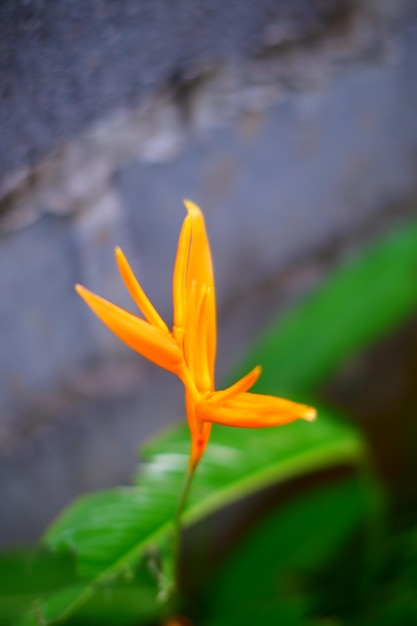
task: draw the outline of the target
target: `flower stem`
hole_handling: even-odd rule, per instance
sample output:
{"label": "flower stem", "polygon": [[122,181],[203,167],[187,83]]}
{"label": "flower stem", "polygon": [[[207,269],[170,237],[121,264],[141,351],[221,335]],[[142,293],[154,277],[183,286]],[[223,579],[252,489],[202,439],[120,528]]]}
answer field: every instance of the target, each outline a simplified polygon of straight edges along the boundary
{"label": "flower stem", "polygon": [[187,468],[187,471],[180,496],[174,522],[173,547],[173,578],[175,582],[175,589],[178,593],[180,578],[180,565],[182,541],[182,515],[187,501],[195,471],[195,467]]}

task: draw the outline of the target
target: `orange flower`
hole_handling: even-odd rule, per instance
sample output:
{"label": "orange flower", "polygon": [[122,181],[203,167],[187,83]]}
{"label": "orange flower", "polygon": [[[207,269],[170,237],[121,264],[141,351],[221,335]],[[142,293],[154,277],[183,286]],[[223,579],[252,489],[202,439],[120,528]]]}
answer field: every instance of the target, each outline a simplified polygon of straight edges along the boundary
{"label": "orange flower", "polygon": [[243,427],[261,427],[281,425],[300,418],[310,421],[315,419],[316,412],[313,408],[284,399],[248,392],[260,375],[261,368],[257,367],[229,388],[217,392],[214,388],[214,377],[216,346],[216,311],[214,279],[211,253],[202,212],[193,202],[185,201],[188,214],[184,221],[180,234],[173,276],[173,297],[174,313],[173,328],[171,332],[141,288],[120,248],[116,248],[116,260],[122,277],[129,292],[144,318],[133,315],[97,296],[80,285],[76,285],[76,291],[100,319],[125,343],[153,362],[177,375],[184,382],[186,408],[192,443],[189,468],[195,468],[205,450],[209,437],[212,423]]}

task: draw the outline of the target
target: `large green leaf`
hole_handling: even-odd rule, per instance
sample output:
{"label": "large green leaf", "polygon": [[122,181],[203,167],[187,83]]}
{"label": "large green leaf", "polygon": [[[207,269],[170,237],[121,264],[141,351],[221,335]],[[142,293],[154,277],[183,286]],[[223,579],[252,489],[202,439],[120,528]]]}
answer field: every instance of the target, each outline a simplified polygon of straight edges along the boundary
{"label": "large green leaf", "polygon": [[336,271],[309,297],[276,321],[258,342],[241,364],[238,374],[244,373],[258,363],[263,366],[263,373],[257,385],[259,391],[281,395],[312,390],[322,383],[347,359],[367,347],[406,319],[417,307],[417,222],[412,222],[390,234],[363,252],[356,258]]}
{"label": "large green leaf", "polygon": [[389,541],[385,542],[383,551],[384,559],[374,586],[367,600],[366,612],[363,606],[358,606],[352,620],[347,622],[353,626],[404,626],[417,623],[417,527],[402,532],[389,538]]}
{"label": "large green leaf", "polygon": [[[121,576],[129,574],[145,549],[162,541],[168,536],[188,460],[189,446],[188,428],[184,425],[171,431],[148,445],[144,451],[145,464],[135,487],[106,491],[82,498],[64,513],[46,534],[46,542],[55,549],[71,549],[78,559],[79,571],[85,582],[77,588],[45,600],[42,610],[46,623],[70,614],[93,596],[97,589]],[[323,409],[316,424],[298,422],[284,428],[244,430],[219,427],[215,429],[206,454],[198,470],[184,517],[185,524],[189,524],[254,491],[279,481],[337,464],[361,465],[366,455],[361,439],[353,429]]]}
{"label": "large green leaf", "polygon": [[38,550],[15,550],[0,554],[0,624],[10,626],[14,621],[31,603],[35,602],[40,595],[57,591],[66,586],[71,586],[77,580],[74,555],[63,552],[57,554],[50,551],[36,549]]}
{"label": "large green leaf", "polygon": [[[373,514],[368,482],[363,481],[360,474],[325,485],[322,484],[304,492],[286,502],[280,504],[253,529],[238,546],[209,587],[206,602],[213,616],[232,617],[237,610],[255,613],[256,609],[271,604],[278,608],[295,599],[304,599],[304,610],[306,615],[313,602],[307,598],[314,595],[314,582],[320,569],[361,526],[367,534]],[[368,557],[367,551],[357,552],[355,562],[357,569],[351,572],[353,585],[358,584],[359,579],[365,572],[364,563]]]}
{"label": "large green leaf", "polygon": [[235,610],[231,607],[222,614],[217,614],[204,621],[204,626],[243,626],[259,624],[261,626],[271,625],[296,626],[323,626],[320,622],[310,620],[306,621],[306,615],[309,608],[303,598],[297,598],[289,601],[274,601],[255,606],[246,606],[239,602],[237,606],[235,605]]}

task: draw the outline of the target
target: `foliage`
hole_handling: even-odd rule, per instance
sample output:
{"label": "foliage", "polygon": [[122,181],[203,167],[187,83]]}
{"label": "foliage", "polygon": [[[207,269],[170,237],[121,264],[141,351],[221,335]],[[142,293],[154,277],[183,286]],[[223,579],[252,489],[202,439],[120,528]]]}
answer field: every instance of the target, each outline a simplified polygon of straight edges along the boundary
{"label": "foliage", "polygon": [[307,392],[313,391],[329,377],[348,359],[362,351],[407,319],[415,312],[417,304],[416,276],[417,258],[417,222],[412,222],[376,242],[361,255],[339,269],[318,289],[297,307],[290,310],[268,329],[242,361],[239,372],[248,371],[254,364],[263,363],[263,374],[255,388],[260,391],[279,394]]}

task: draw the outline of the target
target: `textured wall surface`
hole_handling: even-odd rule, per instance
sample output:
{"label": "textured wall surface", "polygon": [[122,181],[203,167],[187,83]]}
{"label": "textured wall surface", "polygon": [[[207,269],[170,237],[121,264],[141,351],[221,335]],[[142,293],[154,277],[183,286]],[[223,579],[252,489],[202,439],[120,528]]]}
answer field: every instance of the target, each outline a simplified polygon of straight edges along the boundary
{"label": "textured wall surface", "polygon": [[98,118],[120,106],[129,106],[160,89],[185,83],[219,63],[244,56],[252,56],[272,45],[298,41],[308,36],[316,36],[344,19],[354,5],[354,0],[259,0],[252,2],[213,0],[208,4],[199,0],[140,0],[91,0],[87,2],[67,0],[52,3],[47,0],[3,0],[0,9],[0,117],[5,122],[1,130],[0,178],[18,166],[32,165],[48,151]]}
{"label": "textured wall surface", "polygon": [[213,3],[209,16],[183,1],[171,22],[166,3],[58,3],[46,12],[43,2],[4,2],[1,8],[3,93],[1,118],[3,180],[0,221],[0,536],[2,543],[34,538],[66,503],[83,491],[128,481],[135,467],[137,442],[183,415],[182,389],[176,380],[143,360],[114,338],[74,295],[73,284],[78,281],[121,305],[132,308],[113,261],[113,245],[122,245],[150,297],[169,322],[171,314],[171,277],[178,233],[184,214],[181,199],[188,196],[203,206],[213,250],[218,292],[219,316],[219,382],[251,340],[275,314],[304,293],[331,269],[332,265],[412,210],[417,192],[417,19],[405,2],[307,2]]}

